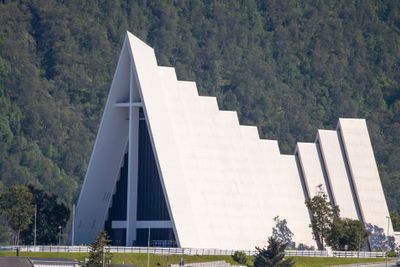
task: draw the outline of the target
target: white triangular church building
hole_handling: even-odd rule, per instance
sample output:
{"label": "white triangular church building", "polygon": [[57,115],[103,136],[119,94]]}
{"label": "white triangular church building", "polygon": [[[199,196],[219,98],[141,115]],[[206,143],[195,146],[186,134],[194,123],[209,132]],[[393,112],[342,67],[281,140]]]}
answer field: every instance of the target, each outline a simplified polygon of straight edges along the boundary
{"label": "white triangular church building", "polygon": [[158,66],[153,49],[133,35],[128,32],[124,42],[77,206],[75,224],[75,244],[90,244],[103,228],[107,230],[114,245],[139,246],[147,245],[148,233],[153,245],[197,248],[248,249],[264,245],[271,232],[274,216],[286,219],[297,244],[315,245],[310,228],[310,217],[304,201],[313,196],[318,185],[322,184],[332,202],[340,207],[342,217],[357,219],[387,229],[389,215],[365,120],[361,119],[340,119],[336,130],[319,130],[314,143],[298,143],[295,155],[284,155],[280,153],[277,141],[260,138],[256,127],[240,125],[236,112],[219,110],[216,97],[199,96],[194,82],[178,81],[174,68]]}

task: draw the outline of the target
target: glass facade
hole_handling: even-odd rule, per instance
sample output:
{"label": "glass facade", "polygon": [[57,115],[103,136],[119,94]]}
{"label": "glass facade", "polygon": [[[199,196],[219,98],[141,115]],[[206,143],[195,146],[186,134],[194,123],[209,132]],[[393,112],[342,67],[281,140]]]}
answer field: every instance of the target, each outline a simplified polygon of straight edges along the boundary
{"label": "glass facade", "polygon": [[174,233],[172,229],[170,228],[151,228],[150,231],[149,230],[148,228],[138,228],[137,230],[136,228],[136,233],[137,239],[135,245],[138,246],[147,246],[148,244],[148,238],[149,232],[150,232],[150,246],[167,247],[175,247],[176,245]]}
{"label": "glass facade", "polygon": [[170,219],[158,171],[154,155],[150,138],[148,133],[146,121],[144,120],[140,120],[139,135],[139,145],[138,186],[137,221],[166,221]]}
{"label": "glass facade", "polygon": [[126,238],[126,229],[112,229],[112,221],[126,221],[127,217],[127,189],[128,167],[128,154],[125,154],[124,159],[124,164],[122,168],[121,166],[119,180],[117,181],[115,193],[112,198],[112,203],[108,211],[108,218],[106,222],[104,227],[108,234],[113,245],[124,245]]}
{"label": "glass facade", "polygon": [[[138,173],[137,211],[136,221],[170,221],[169,214],[154,155],[151,141],[146,122],[143,117],[143,109],[140,110],[139,131]],[[112,229],[112,221],[127,221],[127,197],[128,175],[128,154],[125,154],[123,167],[121,167],[119,180],[117,181],[115,194],[113,195],[111,205],[108,211],[108,217],[104,227],[109,235],[113,245],[125,245],[126,241],[126,229],[122,228]],[[151,244],[159,246],[176,246],[174,233],[172,228],[151,228],[150,233]],[[136,239],[135,246],[147,246],[148,240],[148,228],[140,228],[136,230]]]}

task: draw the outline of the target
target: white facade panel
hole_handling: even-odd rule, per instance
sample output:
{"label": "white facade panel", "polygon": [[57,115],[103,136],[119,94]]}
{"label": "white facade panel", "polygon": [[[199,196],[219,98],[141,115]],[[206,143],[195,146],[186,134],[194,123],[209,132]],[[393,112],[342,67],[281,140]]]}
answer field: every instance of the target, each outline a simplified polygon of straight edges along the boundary
{"label": "white facade panel", "polygon": [[315,143],[302,143],[298,142],[297,145],[297,152],[299,159],[304,179],[308,189],[308,193],[310,198],[314,197],[316,194],[318,186],[322,184],[322,188],[327,195],[328,193],[328,186],[326,183],[322,167],[318,153],[317,146]]}
{"label": "white facade panel", "polygon": [[347,172],[346,168],[344,155],[342,153],[337,131],[329,130],[318,130],[318,138],[323,158],[326,171],[330,181],[331,189],[333,193],[334,203],[339,206],[341,217],[355,219],[362,219],[358,217],[356,206],[357,204],[357,200],[352,190],[352,183],[351,178]]}
{"label": "white facade panel", "polygon": [[[356,192],[358,197],[362,215],[365,223],[375,225],[386,230],[387,228],[389,212],[387,206],[376,163],[365,120],[361,119],[344,119],[340,118],[338,128],[340,132],[349,166],[354,183]],[[389,231],[391,236],[393,233],[393,229],[390,221]]]}
{"label": "white facade panel", "polygon": [[271,155],[268,150],[266,159],[269,161],[266,164],[268,168],[268,172],[270,179],[270,187],[269,194],[271,194],[270,201],[272,207],[268,206],[268,209],[273,209],[274,213],[271,212],[270,217],[278,216],[282,219],[286,219],[288,223],[288,226],[294,234],[293,240],[298,244],[302,243],[308,245],[315,245],[315,242],[312,238],[312,233],[310,227],[309,228],[310,220],[308,210],[305,204],[305,196],[302,187],[300,177],[296,163],[295,156],[289,155]]}
{"label": "white facade panel", "polygon": [[[198,237],[196,223],[193,219],[191,203],[188,196],[189,192],[184,179],[180,162],[180,158],[176,143],[177,138],[174,134],[173,129],[173,118],[180,115],[174,107],[180,103],[168,101],[167,97],[176,101],[176,82],[170,79],[172,73],[167,71],[163,72],[158,68],[153,50],[144,43],[132,35],[128,33],[129,42],[137,76],[137,82],[144,106],[144,110],[153,146],[161,180],[175,233],[178,245],[182,246],[191,247],[198,243]],[[175,89],[167,92],[167,88],[171,88]]]}
{"label": "white facade panel", "polygon": [[233,111],[219,111],[218,116],[220,118],[217,118],[219,124],[227,124],[233,127],[237,127],[239,124],[238,115],[237,117],[237,112]]}
{"label": "white facade panel", "polygon": [[261,143],[263,147],[264,145],[264,149],[266,149],[267,153],[274,155],[280,155],[280,151],[278,141],[276,140],[261,139]]}

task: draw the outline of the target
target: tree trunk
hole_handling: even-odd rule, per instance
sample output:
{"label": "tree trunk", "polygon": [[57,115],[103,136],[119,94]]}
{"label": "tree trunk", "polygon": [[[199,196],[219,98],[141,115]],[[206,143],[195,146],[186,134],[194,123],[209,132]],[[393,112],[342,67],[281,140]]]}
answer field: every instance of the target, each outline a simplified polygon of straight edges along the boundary
{"label": "tree trunk", "polygon": [[15,230],[13,233],[13,245],[16,246],[17,244],[17,233]]}
{"label": "tree trunk", "polygon": [[20,232],[19,229],[17,232],[16,230],[15,239],[15,245],[18,246],[19,246],[19,242]]}

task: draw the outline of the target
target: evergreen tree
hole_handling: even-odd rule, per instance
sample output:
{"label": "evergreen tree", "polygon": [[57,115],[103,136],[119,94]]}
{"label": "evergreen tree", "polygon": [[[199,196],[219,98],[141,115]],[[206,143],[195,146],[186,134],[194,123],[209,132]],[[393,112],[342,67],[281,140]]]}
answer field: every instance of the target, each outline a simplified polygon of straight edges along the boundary
{"label": "evergreen tree", "polygon": [[286,245],[274,237],[270,237],[268,240],[268,244],[267,248],[260,248],[256,247],[257,252],[254,257],[254,267],[289,267],[294,266],[294,262],[292,258],[284,259],[285,255],[285,251]]}
{"label": "evergreen tree", "polygon": [[86,264],[85,263],[85,267],[102,267],[103,265],[103,260],[104,262],[104,266],[110,266],[110,261],[112,257],[112,255],[108,247],[105,247],[109,245],[110,241],[108,238],[107,232],[106,231],[102,231],[98,236],[94,242],[94,243],[90,245],[90,251],[88,260]]}

